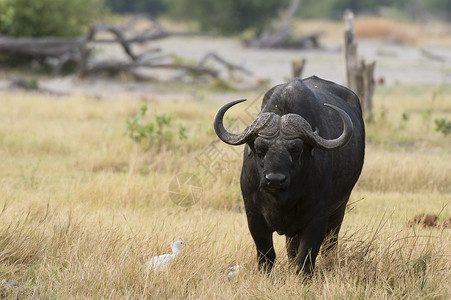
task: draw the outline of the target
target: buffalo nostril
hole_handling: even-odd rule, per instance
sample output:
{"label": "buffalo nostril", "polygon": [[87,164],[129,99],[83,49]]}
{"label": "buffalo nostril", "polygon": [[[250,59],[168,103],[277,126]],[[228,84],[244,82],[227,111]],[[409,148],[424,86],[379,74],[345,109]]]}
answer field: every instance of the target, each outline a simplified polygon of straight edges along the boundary
{"label": "buffalo nostril", "polygon": [[287,176],[283,174],[277,173],[270,173],[266,175],[265,176],[266,180],[267,180],[269,185],[279,185],[284,183],[287,178]]}

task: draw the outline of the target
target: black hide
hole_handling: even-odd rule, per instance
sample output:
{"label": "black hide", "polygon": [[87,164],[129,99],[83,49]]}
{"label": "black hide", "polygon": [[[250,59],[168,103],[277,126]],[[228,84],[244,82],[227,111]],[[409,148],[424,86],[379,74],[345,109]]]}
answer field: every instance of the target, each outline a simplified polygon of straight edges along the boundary
{"label": "black hide", "polygon": [[330,104],[344,110],[352,121],[352,136],[346,144],[339,149],[331,150],[320,149],[305,139],[286,136],[283,130],[278,130],[276,134],[270,137],[263,135],[255,135],[246,141],[241,177],[241,188],[250,232],[256,245],[259,268],[270,273],[276,257],[272,237],[273,232],[286,235],[288,256],[295,264],[298,271],[308,275],[312,273],[319,250],[326,236],[331,236],[331,240],[325,250],[329,250],[335,246],[345,211],[346,205],[352,190],[360,175],[364,159],[365,133],[359,99],[352,91],[344,87],[317,77],[311,77],[303,80],[297,79],[274,87],[265,94],[260,113],[274,113],[280,116],[288,114],[297,114],[305,119],[320,137],[331,140],[340,136],[343,131],[343,121],[338,113],[323,104]]}

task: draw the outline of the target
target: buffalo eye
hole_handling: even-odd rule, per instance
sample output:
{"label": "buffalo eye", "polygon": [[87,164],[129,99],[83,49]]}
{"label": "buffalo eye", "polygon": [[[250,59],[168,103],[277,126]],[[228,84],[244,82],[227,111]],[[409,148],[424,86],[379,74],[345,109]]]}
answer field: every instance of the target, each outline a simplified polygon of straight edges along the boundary
{"label": "buffalo eye", "polygon": [[259,159],[263,160],[266,153],[265,153],[261,151],[256,151],[256,153]]}
{"label": "buffalo eye", "polygon": [[266,154],[266,149],[261,147],[257,148],[254,144],[254,147],[252,147],[253,152],[254,152],[259,159],[263,159]]}
{"label": "buffalo eye", "polygon": [[253,148],[254,151],[257,156],[260,160],[263,160],[268,150],[268,146],[266,142],[262,139],[261,138],[257,138],[254,143]]}
{"label": "buffalo eye", "polygon": [[293,159],[298,158],[302,153],[302,149],[298,150],[295,150],[290,152],[291,155]]}
{"label": "buffalo eye", "polygon": [[290,154],[292,162],[293,161],[299,161],[303,151],[303,144],[301,140],[293,140],[295,141],[291,141],[288,146],[288,150]]}

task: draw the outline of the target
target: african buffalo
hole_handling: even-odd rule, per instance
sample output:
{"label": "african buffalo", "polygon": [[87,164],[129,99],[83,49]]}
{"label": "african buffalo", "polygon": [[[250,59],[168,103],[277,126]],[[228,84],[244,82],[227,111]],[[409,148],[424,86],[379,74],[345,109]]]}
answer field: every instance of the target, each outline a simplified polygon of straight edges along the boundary
{"label": "african buffalo", "polygon": [[249,229],[256,245],[259,268],[269,273],[274,263],[276,255],[273,246],[272,232],[286,235],[286,246],[289,259],[296,264],[297,271],[308,275],[312,273],[319,250],[326,236],[331,235],[331,243],[323,247],[325,251],[335,247],[349,197],[362,169],[364,159],[365,131],[359,99],[350,89],[314,76],[303,80],[297,78],[285,84],[278,85],[270,89],[264,96],[261,111],[253,122],[240,134],[229,133],[223,126],[224,113],[231,107],[245,100],[240,100],[229,103],[220,108],[215,116],[214,127],[217,135],[224,142],[231,145],[240,145],[246,143],[241,174],[241,187]]}

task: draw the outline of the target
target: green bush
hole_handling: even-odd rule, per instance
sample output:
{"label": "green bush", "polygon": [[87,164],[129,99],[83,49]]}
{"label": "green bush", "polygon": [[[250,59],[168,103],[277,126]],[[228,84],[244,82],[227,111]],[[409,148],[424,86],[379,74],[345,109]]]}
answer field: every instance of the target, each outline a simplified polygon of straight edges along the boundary
{"label": "green bush", "polygon": [[102,16],[105,12],[104,0],[24,0],[0,0],[0,34],[4,35],[20,37],[39,37],[46,36],[73,37],[81,34],[97,19]]}
{"label": "green bush", "polygon": [[[166,113],[160,114],[154,113],[155,121],[151,121],[146,124],[143,120],[148,109],[147,104],[143,103],[141,106],[140,111],[133,119],[126,119],[126,129],[125,134],[127,135],[133,140],[138,143],[145,141],[146,146],[161,145],[172,141],[175,130],[172,125],[172,115]],[[178,136],[180,140],[186,139],[186,128],[180,124],[178,127]]]}
{"label": "green bush", "polygon": [[435,131],[443,133],[445,136],[449,134],[451,134],[451,121],[449,121],[445,118],[438,119],[438,118],[434,120],[436,126]]}

